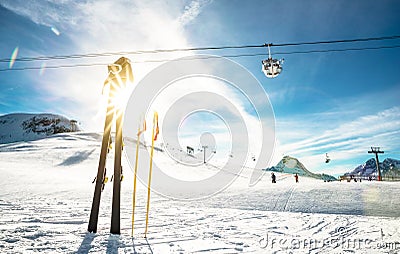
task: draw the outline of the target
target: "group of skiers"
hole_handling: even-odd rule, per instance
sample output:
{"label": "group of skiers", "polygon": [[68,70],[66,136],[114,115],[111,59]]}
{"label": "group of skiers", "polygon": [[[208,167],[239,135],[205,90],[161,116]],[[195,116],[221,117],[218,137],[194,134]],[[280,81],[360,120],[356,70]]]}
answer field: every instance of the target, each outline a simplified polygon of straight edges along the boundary
{"label": "group of skiers", "polygon": [[[271,175],[272,183],[276,183],[276,176],[272,171]],[[296,183],[299,183],[299,177],[297,173],[294,175],[294,176]]]}

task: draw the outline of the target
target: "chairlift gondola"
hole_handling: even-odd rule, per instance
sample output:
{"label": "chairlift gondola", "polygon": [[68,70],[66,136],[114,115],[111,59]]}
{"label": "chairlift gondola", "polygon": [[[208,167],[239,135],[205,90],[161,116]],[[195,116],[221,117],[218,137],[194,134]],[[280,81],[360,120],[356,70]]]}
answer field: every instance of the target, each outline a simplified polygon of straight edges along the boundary
{"label": "chairlift gondola", "polygon": [[284,59],[280,59],[280,60],[272,58],[270,50],[270,44],[267,45],[268,49],[268,53],[269,55],[268,59],[262,60],[262,70],[266,76],[266,77],[270,78],[274,78],[278,76],[282,71],[283,70],[282,66]]}
{"label": "chairlift gondola", "polygon": [[330,159],[327,152],[326,155],[325,163],[329,163],[330,161]]}

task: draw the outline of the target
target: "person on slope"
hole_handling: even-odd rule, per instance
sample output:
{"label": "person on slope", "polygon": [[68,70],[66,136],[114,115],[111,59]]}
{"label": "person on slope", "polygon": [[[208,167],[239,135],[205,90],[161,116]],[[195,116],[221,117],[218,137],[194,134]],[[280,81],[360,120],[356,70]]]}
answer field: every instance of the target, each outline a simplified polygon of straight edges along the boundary
{"label": "person on slope", "polygon": [[298,178],[299,180],[299,177],[297,173],[296,173],[294,177],[295,177],[296,184],[297,183],[299,182]]}
{"label": "person on slope", "polygon": [[274,173],[271,173],[271,175],[272,183],[276,183],[276,177]]}

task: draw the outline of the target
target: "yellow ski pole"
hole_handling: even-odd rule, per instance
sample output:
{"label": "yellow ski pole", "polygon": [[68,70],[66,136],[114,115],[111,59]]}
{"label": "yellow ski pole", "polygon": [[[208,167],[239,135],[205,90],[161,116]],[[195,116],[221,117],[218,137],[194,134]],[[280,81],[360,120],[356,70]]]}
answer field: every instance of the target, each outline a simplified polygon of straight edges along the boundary
{"label": "yellow ski pole", "polygon": [[[152,173],[153,158],[154,146],[154,142],[157,137],[158,131],[158,115],[156,111],[154,114],[153,120],[152,137],[151,153],[150,158],[150,164],[148,182],[148,192],[147,203],[146,220],[145,233],[144,231],[145,237],[146,238],[147,238],[148,222],[149,211],[150,199],[150,188]],[[156,128],[156,132],[155,134],[155,130]]]}
{"label": "yellow ski pole", "polygon": [[140,140],[139,142],[140,136],[140,125],[138,128],[137,138],[136,151],[136,157],[134,173],[133,191],[132,196],[132,228],[131,235],[133,238],[134,230],[134,220],[135,210],[136,192],[137,173],[138,167],[138,162],[139,146]]}

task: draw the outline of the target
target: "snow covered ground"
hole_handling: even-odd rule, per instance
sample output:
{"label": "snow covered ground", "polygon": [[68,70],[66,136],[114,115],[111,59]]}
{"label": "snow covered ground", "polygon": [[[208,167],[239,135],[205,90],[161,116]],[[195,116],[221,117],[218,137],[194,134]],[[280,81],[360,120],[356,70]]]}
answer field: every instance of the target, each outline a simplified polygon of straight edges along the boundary
{"label": "snow covered ground", "polygon": [[[292,175],[278,174],[277,184],[271,184],[269,171],[255,187],[248,187],[249,169],[245,169],[232,185],[223,191],[211,197],[196,201],[185,201],[171,200],[152,192],[148,238],[143,237],[145,221],[146,189],[142,184],[138,184],[135,232],[135,237],[131,238],[132,182],[133,175],[125,157],[123,161],[125,178],[122,184],[121,235],[110,235],[112,184],[108,183],[102,194],[98,233],[87,233],[87,228],[94,188],[92,181],[97,171],[101,140],[101,135],[92,133],[70,133],[56,135],[41,140],[0,145],[0,253],[209,253],[400,253],[400,182],[325,182],[309,178],[300,178],[300,183],[296,184]],[[170,165],[172,174],[181,175],[185,173],[200,178],[206,177],[215,172],[215,167],[204,165],[189,173],[185,167],[176,163]],[[110,155],[107,168],[111,175],[113,159]],[[147,161],[140,164],[139,170],[148,170]],[[155,156],[166,156],[161,152],[156,152]]]}

